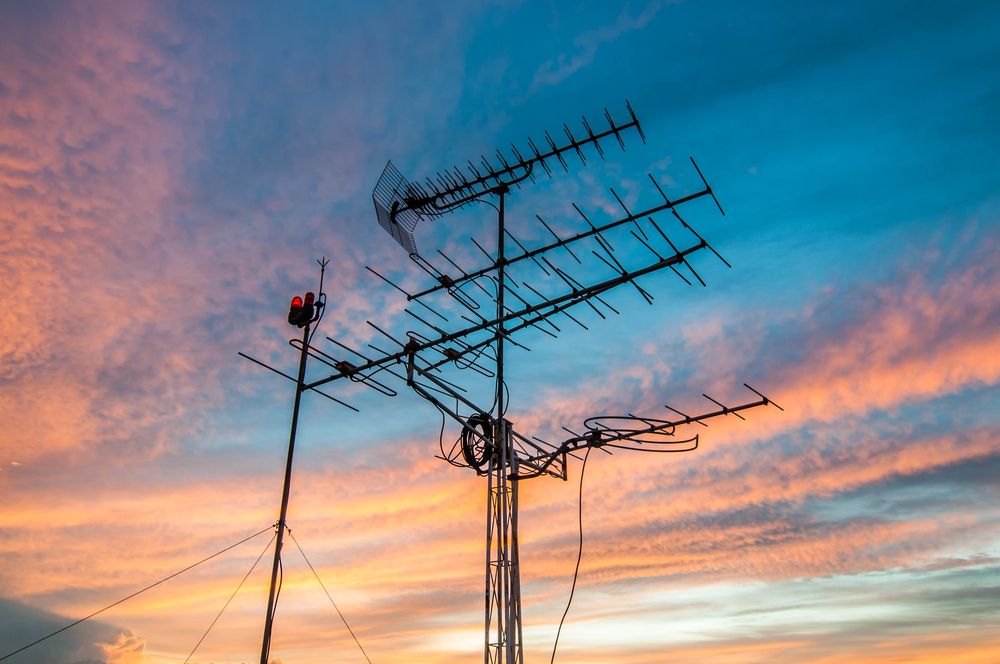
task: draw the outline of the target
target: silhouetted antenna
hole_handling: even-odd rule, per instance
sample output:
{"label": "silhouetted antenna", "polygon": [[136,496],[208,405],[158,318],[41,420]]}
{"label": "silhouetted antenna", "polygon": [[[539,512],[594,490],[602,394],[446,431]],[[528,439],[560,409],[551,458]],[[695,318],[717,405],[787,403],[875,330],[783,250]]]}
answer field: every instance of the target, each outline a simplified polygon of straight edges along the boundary
{"label": "silhouetted antenna", "polygon": [[[623,132],[634,127],[645,144],[645,138],[631,105],[625,102],[631,121],[618,125],[605,108],[609,128],[597,133],[583,117],[583,134],[564,124],[559,144],[547,130],[538,144],[529,137],[524,152],[512,144],[509,155],[498,150],[494,157],[427,176],[423,185],[408,181],[388,162],[372,195],[379,224],[404,248],[428,284],[413,292],[373,269],[367,269],[422,309],[403,309],[418,330],[409,329],[402,338],[368,320],[368,325],[386,341],[367,344],[376,354],[364,354],[328,337],[337,349],[323,351],[310,346],[308,337],[290,343],[301,352],[299,395],[345,378],[391,398],[398,394],[389,379],[399,380],[458,425],[459,435],[448,450],[442,443],[439,457],[454,466],[468,468],[488,479],[486,664],[523,664],[517,531],[519,481],[545,475],[567,480],[567,462],[589,449],[675,453],[696,450],[700,436],[678,435],[691,425],[707,426],[706,421],[774,403],[746,385],[759,399],[730,407],[706,395],[718,408],[691,416],[666,406],[676,416],[655,417],[632,413],[589,417],[578,434],[563,426],[571,437],[556,443],[519,433],[505,417],[510,396],[504,379],[505,349],[511,346],[527,350],[523,337],[529,329],[556,339],[567,319],[586,331],[588,311],[600,319],[621,313],[609,303],[611,292],[626,285],[651,305],[655,301],[650,276],[667,268],[691,286],[682,269],[704,286],[705,282],[690,261],[705,249],[729,265],[678,212],[678,208],[705,195],[719,203],[698,165],[693,162],[704,188],[672,201],[650,174],[657,202],[650,206],[628,205],[614,189],[609,190],[623,213],[605,221],[592,220],[577,204],[573,206],[586,227],[569,232],[535,214],[547,236],[542,245],[521,241],[505,225],[505,204],[512,188],[535,179],[537,164],[549,178],[558,167],[568,172],[567,154],[573,153],[585,167],[590,145],[602,160],[607,154],[599,141],[612,136],[624,150]],[[491,196],[498,213],[495,256],[473,237],[468,240],[482,255],[477,268],[463,265],[439,249],[440,259],[418,253],[413,233],[420,219],[437,216]],[[449,370],[468,372],[495,382],[491,393],[483,400],[463,388]],[[332,371],[323,379],[304,381],[304,362],[311,357]],[[669,210],[680,224],[676,227],[657,222],[653,216]],[[508,253],[507,239],[517,248]]]}
{"label": "silhouetted antenna", "polygon": [[549,150],[541,153],[532,140],[527,139],[531,151],[526,158],[512,143],[510,160],[497,149],[495,166],[483,156],[480,160],[485,174],[469,161],[470,179],[465,178],[456,166],[458,177],[438,175],[437,185],[428,180],[429,191],[407,181],[389,161],[372,192],[379,224],[410,254],[417,253],[413,232],[418,221],[423,217],[437,216],[471,201],[495,189],[517,185],[533,175],[533,168],[539,163],[550,177],[552,172],[545,160],[555,157],[568,173],[568,166],[563,156],[568,151],[574,150],[585,167],[587,161],[581,148],[593,144],[603,159],[604,155],[598,140],[614,134],[623,150],[625,146],[621,136],[622,131],[635,126],[645,144],[641,127],[630,105],[625,101],[632,121],[617,125],[606,108],[605,114],[611,128],[594,135],[584,116],[583,123],[588,136],[577,141],[567,124],[562,125],[569,143],[558,146],[546,130],[545,135]]}
{"label": "silhouetted antenna", "polygon": [[379,224],[410,254],[417,253],[413,232],[420,217],[416,211],[409,208],[398,210],[399,201],[406,197],[427,197],[427,193],[407,182],[390,161],[386,166],[373,192],[373,199]]}

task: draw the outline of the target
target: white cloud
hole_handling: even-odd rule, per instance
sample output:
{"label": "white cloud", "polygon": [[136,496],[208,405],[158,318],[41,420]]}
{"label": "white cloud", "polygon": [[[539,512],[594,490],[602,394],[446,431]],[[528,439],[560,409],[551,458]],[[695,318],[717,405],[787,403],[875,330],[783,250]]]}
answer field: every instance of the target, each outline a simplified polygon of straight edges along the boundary
{"label": "white cloud", "polygon": [[651,171],[656,170],[664,170],[673,163],[671,156],[667,155],[667,156],[660,160],[650,165],[649,169],[647,169]]}
{"label": "white cloud", "polygon": [[584,32],[574,38],[576,53],[569,57],[564,53],[559,54],[556,60],[549,60],[543,63],[535,73],[531,88],[532,92],[545,85],[556,85],[578,70],[591,64],[600,45],[612,42],[624,33],[643,28],[652,21],[661,6],[661,2],[657,0],[648,4],[642,13],[634,19],[630,14],[628,4],[613,24],[604,26],[594,30]]}

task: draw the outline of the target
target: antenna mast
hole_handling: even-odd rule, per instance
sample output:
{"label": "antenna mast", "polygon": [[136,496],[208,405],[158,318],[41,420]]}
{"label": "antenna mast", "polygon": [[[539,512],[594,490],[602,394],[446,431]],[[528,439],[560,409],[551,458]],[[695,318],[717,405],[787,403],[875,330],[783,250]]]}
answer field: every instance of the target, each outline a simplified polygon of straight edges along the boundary
{"label": "antenna mast", "polygon": [[[279,514],[276,524],[275,546],[261,650],[260,664],[267,664],[270,651],[272,630],[277,600],[280,591],[279,576],[281,572],[281,556],[289,496],[294,448],[302,393],[305,389],[305,381],[311,325],[318,324],[322,317],[326,299],[323,289],[323,282],[327,261],[325,257],[318,261],[320,268],[319,297],[308,291],[304,299],[296,296],[292,300],[288,317],[288,322],[302,330],[302,339],[295,393]],[[243,357],[269,368],[261,363],[240,353]]]}

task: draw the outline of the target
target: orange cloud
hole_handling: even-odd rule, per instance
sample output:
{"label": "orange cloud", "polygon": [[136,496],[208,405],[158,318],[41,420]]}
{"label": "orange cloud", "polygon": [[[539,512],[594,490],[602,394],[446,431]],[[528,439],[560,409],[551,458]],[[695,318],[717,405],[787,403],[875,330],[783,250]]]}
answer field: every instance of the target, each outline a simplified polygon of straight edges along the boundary
{"label": "orange cloud", "polygon": [[[795,315],[761,310],[727,311],[683,329],[679,334],[666,330],[662,340],[647,344],[638,355],[594,384],[550,388],[543,401],[517,414],[517,425],[526,430],[557,431],[562,424],[577,429],[585,418],[598,414],[632,412],[666,418],[663,402],[693,411],[715,408],[705,400],[695,406],[678,402],[677,392],[685,387],[695,395],[705,391],[732,404],[757,398],[740,387],[743,381],[750,382],[780,403],[786,412],[751,412],[748,424],[730,418],[712,423],[726,432],[723,437],[705,430],[714,443],[727,439],[729,430],[741,441],[794,429],[810,422],[831,422],[937,398],[966,389],[995,385],[1000,379],[1000,275],[993,259],[999,243],[988,227],[949,261],[934,252],[920,266],[906,268],[895,282],[857,285],[843,291],[830,291]],[[699,369],[693,385],[664,385],[673,374],[673,357],[681,351],[698,361]]]}

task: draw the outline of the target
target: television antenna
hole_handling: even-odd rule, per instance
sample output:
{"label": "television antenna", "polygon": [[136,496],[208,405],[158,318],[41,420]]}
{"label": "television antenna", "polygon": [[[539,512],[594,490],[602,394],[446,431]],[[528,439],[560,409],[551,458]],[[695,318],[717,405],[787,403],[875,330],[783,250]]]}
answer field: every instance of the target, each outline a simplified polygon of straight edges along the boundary
{"label": "television antenna", "polygon": [[[573,235],[561,236],[536,215],[553,240],[530,250],[505,225],[506,201],[514,189],[562,167],[568,173],[567,155],[574,153],[586,166],[585,146],[605,158],[600,141],[613,137],[624,151],[623,133],[634,128],[645,145],[645,137],[631,105],[625,101],[631,121],[618,125],[605,108],[608,129],[596,133],[583,117],[584,135],[578,139],[564,123],[565,141],[557,141],[547,132],[541,149],[530,138],[524,153],[511,143],[509,156],[497,150],[495,157],[426,178],[424,183],[410,182],[389,161],[373,191],[377,221],[432,280],[427,287],[412,294],[371,268],[367,269],[421,307],[422,316],[409,308],[403,310],[422,327],[399,339],[369,321],[371,327],[395,345],[390,352],[368,344],[379,355],[370,356],[328,336],[335,349],[321,350],[310,343],[326,302],[321,286],[325,260],[321,262],[320,295],[307,311],[305,301],[293,302],[288,321],[303,329],[302,338],[289,341],[301,356],[297,379],[241,353],[245,357],[297,383],[260,664],[267,664],[284,527],[300,398],[305,391],[315,391],[354,411],[355,407],[317,389],[344,378],[392,398],[398,394],[388,383],[399,380],[460,425],[460,435],[448,451],[442,446],[440,458],[454,466],[469,468],[488,480],[487,506],[484,664],[524,664],[518,545],[518,486],[521,481],[545,475],[567,480],[568,459],[592,448],[652,452],[687,452],[698,448],[699,435],[677,438],[678,430],[729,414],[742,419],[741,411],[777,404],[745,383],[758,399],[730,407],[704,394],[716,407],[694,416],[666,406],[670,416],[608,415],[586,418],[579,433],[565,429],[571,436],[556,444],[522,434],[504,417],[510,400],[504,378],[506,345],[527,348],[513,336],[529,328],[557,338],[563,331],[553,321],[558,317],[587,328],[570,310],[583,304],[603,319],[618,312],[602,296],[621,286],[630,285],[651,305],[653,297],[637,280],[668,268],[689,285],[687,274],[706,285],[688,258],[706,249],[729,267],[729,263],[679,214],[678,207],[708,195],[725,214],[696,162],[691,161],[704,186],[699,191],[671,201],[650,173],[649,178],[662,201],[642,211],[631,211],[612,188],[624,215],[597,226],[574,204],[586,227]],[[496,255],[486,251],[474,237],[469,239],[488,259],[483,267],[467,271],[440,250],[436,251],[449,265],[440,268],[418,252],[413,232],[420,221],[437,218],[476,202],[488,202],[497,209]],[[487,408],[472,401],[466,389],[442,375],[451,368],[488,378],[495,385],[492,405]],[[581,254],[598,269],[587,270],[590,277],[579,281],[558,265],[557,252],[566,253],[582,266]],[[674,244],[654,215],[671,214],[685,230],[686,242]],[[652,255],[635,265],[635,254],[616,254],[611,235],[619,236]],[[458,304],[463,322],[455,324],[430,304],[443,296]],[[511,277],[511,271],[526,267],[541,273],[548,284],[540,289]],[[305,381],[307,359],[311,358],[334,371],[320,380]],[[507,251],[508,237],[518,249]]]}

